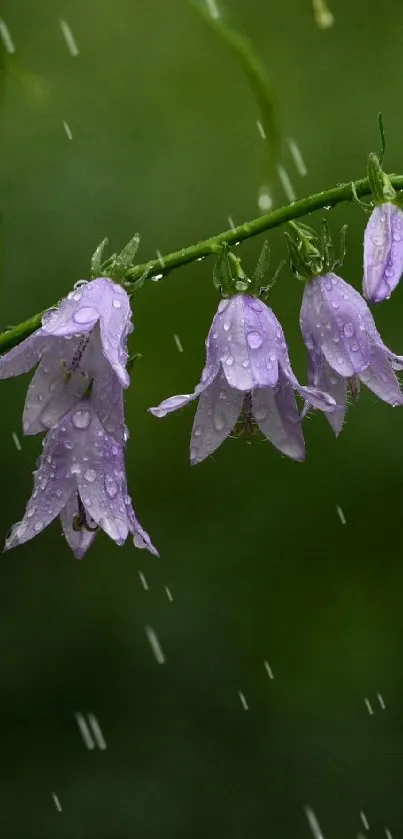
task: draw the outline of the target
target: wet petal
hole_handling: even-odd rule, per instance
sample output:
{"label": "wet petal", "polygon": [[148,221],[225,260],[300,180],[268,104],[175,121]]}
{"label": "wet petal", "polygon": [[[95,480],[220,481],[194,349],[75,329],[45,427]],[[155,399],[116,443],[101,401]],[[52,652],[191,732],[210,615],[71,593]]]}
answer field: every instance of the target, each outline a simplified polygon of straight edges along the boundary
{"label": "wet petal", "polygon": [[384,401],[395,406],[403,404],[403,395],[397,378],[392,368],[390,361],[384,351],[374,344],[371,349],[371,360],[369,366],[358,375],[363,383],[379,397]]}
{"label": "wet petal", "polygon": [[48,343],[48,339],[41,329],[38,330],[7,353],[0,357],[0,379],[5,379],[23,374],[27,372],[37,364],[44,349]]}
{"label": "wet petal", "polygon": [[232,431],[240,413],[243,402],[243,393],[230,387],[222,371],[201,395],[195,417],[191,436],[190,453],[191,465],[198,463],[214,452]]}
{"label": "wet petal", "polygon": [[149,412],[155,416],[160,418],[164,417],[168,414],[178,410],[188,404],[202,394],[205,389],[209,387],[217,375],[218,371],[214,368],[209,368],[207,367],[203,370],[201,382],[196,387],[193,393],[189,394],[175,395],[164,400],[156,407],[148,408]]}
{"label": "wet petal", "polygon": [[367,225],[364,236],[364,267],[363,290],[364,295],[371,303],[376,303],[388,298],[399,282],[403,271],[403,212],[399,207],[390,202],[386,202],[374,208]]}
{"label": "wet petal", "polygon": [[60,517],[65,538],[70,548],[77,559],[81,559],[84,555],[91,545],[96,535],[96,530],[90,531],[84,527],[80,529],[73,529],[73,520],[79,515],[78,496],[77,490],[75,490],[60,513]]}
{"label": "wet petal", "polygon": [[82,374],[81,370],[71,372],[70,365],[78,340],[67,342],[63,339],[58,338],[49,342],[42,356],[41,360],[28,389],[23,414],[23,428],[25,434],[35,434],[53,426],[81,397],[89,385],[89,377]]}
{"label": "wet petal", "polygon": [[89,430],[85,436],[87,459],[79,457],[80,469],[76,476],[78,490],[85,509],[90,516],[118,545],[122,545],[127,538],[129,527],[125,502],[126,489],[123,445],[110,436],[104,429],[94,410]]}
{"label": "wet petal", "polygon": [[159,553],[152,543],[149,535],[141,525],[136,516],[133,509],[130,497],[126,496],[126,506],[130,531],[133,536],[133,542],[136,548],[141,549],[146,549],[155,556],[159,557]]}
{"label": "wet petal", "polygon": [[67,338],[79,334],[85,334],[92,331],[99,321],[102,351],[125,388],[131,381],[125,368],[127,360],[127,350],[126,346],[127,336],[131,330],[131,316],[130,301],[124,289],[107,278],[99,278],[83,284],[61,301],[58,308],[50,313],[43,324],[43,330],[50,335]]}
{"label": "wet petal", "polygon": [[52,431],[47,435],[38,470],[34,474],[34,489],[22,520],[13,526],[12,531],[4,546],[6,550],[28,541],[44,530],[59,514],[67,502],[72,493],[74,486],[74,479],[69,471],[70,451],[60,443],[57,429]]}
{"label": "wet petal", "polygon": [[369,362],[371,337],[369,326],[372,316],[363,298],[348,284],[331,272],[324,276],[316,278],[305,284],[300,317],[301,330],[307,347],[313,341],[323,354],[332,368],[341,375],[349,377],[365,368]]}
{"label": "wet petal", "polygon": [[229,300],[221,301],[217,314],[214,319],[211,332],[216,338],[217,347],[215,355],[221,361],[227,381],[234,388],[244,391],[251,390],[254,386],[275,385],[278,377],[278,358],[286,346],[282,329],[272,310],[258,298],[243,294],[237,294]]}
{"label": "wet petal", "polygon": [[282,453],[296,460],[302,461],[305,456],[305,448],[301,422],[298,412],[293,392],[293,388],[284,375],[280,373],[279,380],[276,388],[263,388],[255,389],[252,394],[252,408],[254,417],[261,431],[274,446]]}
{"label": "wet petal", "polygon": [[342,428],[346,412],[347,394],[347,380],[334,371],[321,353],[311,352],[309,356],[308,377],[309,383],[322,391],[326,392],[334,399],[336,404],[343,407],[325,414],[335,434],[338,435]]}

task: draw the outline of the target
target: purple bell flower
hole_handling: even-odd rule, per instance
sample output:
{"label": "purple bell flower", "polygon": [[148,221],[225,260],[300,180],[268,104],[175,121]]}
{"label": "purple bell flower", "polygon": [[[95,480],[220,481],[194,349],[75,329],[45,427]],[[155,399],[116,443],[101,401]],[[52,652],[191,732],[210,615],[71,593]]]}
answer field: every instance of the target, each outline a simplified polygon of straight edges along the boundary
{"label": "purple bell flower", "polygon": [[124,440],[123,397],[122,388],[128,387],[130,379],[126,370],[127,354],[127,336],[132,330],[130,301],[124,289],[107,278],[99,278],[87,283],[83,281],[54,309],[45,313],[42,320],[42,327],[6,354],[0,358],[0,380],[26,373],[37,364],[37,369],[28,389],[23,415],[24,434],[35,434],[52,427],[84,394],[92,382],[92,399],[101,421],[107,430],[119,439]]}
{"label": "purple bell flower", "polygon": [[311,385],[328,391],[341,408],[327,415],[333,429],[337,435],[342,427],[346,410],[347,384],[351,381],[353,390],[357,390],[357,378],[384,401],[394,406],[403,404],[403,396],[394,369],[403,369],[403,358],[396,355],[384,345],[371,313],[365,301],[357,291],[334,273],[330,272],[323,276],[319,276],[306,283],[304,291],[300,316],[301,331],[309,354],[309,381]]}
{"label": "purple bell flower", "polygon": [[392,202],[384,202],[373,209],[364,233],[364,261],[363,294],[371,303],[377,303],[389,298],[391,294],[398,284],[403,272],[403,210]]}
{"label": "purple bell flower", "polygon": [[101,423],[92,399],[85,398],[60,420],[46,435],[43,452],[37,470],[34,474],[34,489],[22,520],[14,525],[4,548],[9,549],[25,542],[36,536],[59,515],[66,540],[77,559],[82,558],[100,528],[121,547],[130,532],[136,547],[145,548],[155,555],[159,554],[136,518],[127,489],[124,461],[124,446],[106,431]]}
{"label": "purple bell flower", "polygon": [[252,416],[262,432],[279,451],[297,460],[303,460],[305,453],[301,422],[294,396],[294,389],[313,406],[323,411],[333,411],[336,406],[335,399],[315,388],[301,386],[292,371],[283,331],[273,312],[258,298],[241,293],[220,302],[206,341],[207,358],[200,382],[191,395],[172,396],[150,410],[155,416],[162,417],[199,397],[199,402],[192,430],[190,453],[191,464],[196,464],[215,451],[231,432],[241,414],[245,425],[250,425]]}

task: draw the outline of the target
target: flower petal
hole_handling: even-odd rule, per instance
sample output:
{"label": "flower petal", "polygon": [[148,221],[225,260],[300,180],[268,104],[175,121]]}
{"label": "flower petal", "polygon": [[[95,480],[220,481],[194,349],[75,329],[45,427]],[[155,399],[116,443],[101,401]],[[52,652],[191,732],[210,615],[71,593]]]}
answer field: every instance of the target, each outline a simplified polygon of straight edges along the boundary
{"label": "flower petal", "polygon": [[334,399],[335,403],[341,407],[325,414],[335,434],[338,435],[342,428],[346,412],[347,394],[347,380],[332,369],[324,357],[320,352],[312,352],[309,354],[308,377],[309,383],[322,391],[326,392]]}
{"label": "flower petal", "polygon": [[200,462],[215,451],[231,432],[237,420],[243,404],[243,393],[230,387],[222,371],[205,391],[201,394],[192,429],[190,449],[190,460],[192,465]]}
{"label": "flower petal", "polygon": [[146,549],[155,556],[159,557],[159,553],[152,543],[149,535],[141,525],[136,516],[133,509],[130,497],[126,495],[126,507],[130,531],[133,536],[133,544],[139,549]]}
{"label": "flower petal", "polygon": [[71,456],[69,450],[59,442],[58,428],[50,432],[45,439],[45,443],[38,470],[34,474],[34,489],[22,520],[14,525],[5,545],[6,550],[24,543],[40,533],[44,529],[58,516],[70,497],[74,487],[74,479],[70,473],[69,466]]}
{"label": "flower petal", "polygon": [[123,445],[118,442],[105,431],[95,411],[93,411],[90,428],[83,439],[85,442],[86,456],[82,458],[79,453],[77,458],[81,467],[77,473],[77,487],[85,509],[91,517],[118,545],[122,545],[127,538],[129,527],[125,502],[126,488]]}
{"label": "flower petal", "polygon": [[89,385],[89,377],[84,375],[82,371],[77,369],[72,373],[70,369],[70,362],[78,343],[77,339],[67,342],[61,338],[56,338],[48,342],[36,371],[28,388],[23,414],[23,425],[24,433],[28,435],[42,432],[45,428],[51,428],[81,397]]}
{"label": "flower petal", "polygon": [[272,310],[258,298],[239,293],[230,299],[221,301],[209,334],[215,337],[217,347],[215,355],[221,361],[227,381],[232,387],[243,391],[252,390],[254,386],[273,386],[278,380],[278,358],[285,345],[284,335],[280,325]]}
{"label": "flower petal", "polygon": [[189,394],[175,395],[164,400],[157,406],[148,409],[150,413],[157,417],[161,418],[185,406],[202,394],[211,384],[218,373],[218,369],[206,366],[203,371],[201,381],[196,387],[193,393]]}
{"label": "flower petal", "polygon": [[125,367],[127,360],[126,340],[131,328],[131,311],[129,298],[124,289],[107,278],[97,278],[88,283],[84,283],[60,302],[58,309],[51,311],[43,321],[43,330],[50,335],[67,338],[79,334],[85,334],[93,330],[99,320],[102,350],[124,387],[128,386],[130,379]]}
{"label": "flower petal", "polygon": [[27,372],[37,364],[44,349],[49,341],[40,328],[34,333],[4,355],[0,357],[0,379],[5,379],[23,374]]}
{"label": "flower petal", "polygon": [[369,325],[373,318],[364,300],[358,292],[336,275],[330,272],[325,275],[314,279],[305,285],[301,309],[300,320],[301,331],[308,348],[312,341],[319,347],[331,367],[342,376],[350,377],[364,369],[370,361],[370,333]]}
{"label": "flower petal", "polygon": [[384,351],[374,344],[371,348],[371,358],[369,366],[364,370],[360,372],[359,377],[363,383],[379,397],[384,401],[394,406],[403,405],[403,395],[397,377],[393,371],[391,363]]}
{"label": "flower petal", "polygon": [[305,457],[305,447],[301,424],[291,384],[281,372],[276,388],[257,388],[252,393],[252,409],[254,417],[261,431],[274,446],[282,453],[296,460],[302,461]]}
{"label": "flower petal", "polygon": [[91,545],[96,535],[96,530],[89,531],[85,528],[77,529],[73,529],[73,524],[74,518],[80,514],[78,503],[78,494],[76,488],[73,493],[60,513],[60,517],[64,535],[69,546],[77,559],[81,559],[84,555]]}
{"label": "flower petal", "polygon": [[390,202],[386,202],[375,207],[369,219],[364,236],[364,266],[363,289],[364,296],[372,303],[376,303],[388,298],[399,282],[403,271],[403,212],[401,208]]}

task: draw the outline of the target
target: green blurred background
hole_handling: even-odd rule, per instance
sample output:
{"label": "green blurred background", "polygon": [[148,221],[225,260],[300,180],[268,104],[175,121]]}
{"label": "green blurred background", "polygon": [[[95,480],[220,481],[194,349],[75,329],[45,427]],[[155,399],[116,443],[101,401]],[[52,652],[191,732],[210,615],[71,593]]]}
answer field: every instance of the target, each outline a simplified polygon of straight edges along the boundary
{"label": "green blurred background", "polygon": [[[403,757],[403,564],[401,555],[403,479],[403,415],[363,393],[338,441],[318,413],[306,422],[307,462],[291,463],[262,441],[229,440],[212,458],[191,470],[187,461],[193,407],[159,422],[146,411],[164,397],[193,389],[203,364],[204,340],[218,300],[211,283],[211,261],[180,269],[159,283],[149,283],[135,300],[135,352],[142,352],[127,399],[129,480],[138,516],[162,554],[158,560],[127,545],[121,550],[101,535],[82,563],[72,559],[56,523],[33,542],[2,557],[0,572],[0,834],[7,839],[166,839],[170,838],[289,839],[311,835],[304,807],[314,809],[326,839],[367,835],[359,811],[366,813],[372,837],[401,836]],[[0,203],[3,219],[1,324],[16,323],[64,295],[78,279],[88,277],[90,254],[106,234],[118,249],[138,230],[142,235],[141,261],[202,238],[257,214],[257,192],[263,178],[264,148],[256,127],[257,109],[234,57],[183,0],[2,0],[0,11],[16,45],[18,63],[7,74],[0,130]],[[402,173],[402,57],[403,5],[397,0],[369,1],[331,0],[336,25],[326,32],[316,26],[310,0],[226,0],[232,21],[252,39],[275,85],[284,161],[298,197],[364,174],[367,152],[377,147],[376,113],[382,108],[387,129],[387,169]],[[41,440],[22,436],[20,425],[27,378],[1,383],[1,539],[25,509]],[[297,324],[301,289],[285,270],[272,293],[272,303],[284,324],[297,374],[306,381],[306,360]],[[353,205],[327,214],[333,231],[349,222],[345,278],[360,287],[363,213]],[[402,353],[403,288],[375,312],[385,341]],[[99,722],[108,748],[87,750],[77,724],[75,713],[93,712]],[[284,141],[295,137],[309,167],[306,178],[298,176]],[[81,54],[71,57],[61,34],[59,18],[69,21]],[[144,627],[153,626],[166,656],[165,665],[156,663]],[[255,239],[239,249],[247,267],[253,265],[262,242]],[[274,266],[284,255],[283,235],[271,234]],[[14,447],[12,431],[21,435],[22,452]],[[172,334],[179,335],[184,351],[179,353]],[[73,140],[67,138],[62,121],[69,124]],[[276,205],[285,200],[277,184]]]}

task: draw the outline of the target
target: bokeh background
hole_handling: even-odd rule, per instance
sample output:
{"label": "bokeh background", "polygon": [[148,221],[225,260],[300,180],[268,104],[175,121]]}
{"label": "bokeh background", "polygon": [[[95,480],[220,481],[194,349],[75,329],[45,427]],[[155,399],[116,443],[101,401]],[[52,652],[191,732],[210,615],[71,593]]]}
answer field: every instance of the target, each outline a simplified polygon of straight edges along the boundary
{"label": "bokeh background", "polygon": [[[33,542],[2,557],[0,571],[0,833],[6,839],[180,839],[214,837],[222,839],[290,839],[312,835],[305,808],[314,810],[325,839],[363,835],[401,837],[403,808],[403,560],[402,555],[403,415],[364,392],[337,441],[321,414],[306,421],[307,463],[291,463],[263,441],[229,440],[212,458],[191,470],[187,459],[193,407],[161,421],[146,412],[164,397],[193,389],[203,363],[204,339],[217,304],[209,260],[180,269],[159,283],[149,282],[134,302],[136,331],[132,349],[141,353],[127,397],[129,480],[138,516],[162,554],[158,560],[127,545],[121,550],[101,535],[83,562],[72,559],[56,523]],[[117,250],[138,230],[142,237],[139,259],[146,260],[202,238],[257,214],[257,192],[264,176],[264,144],[256,128],[257,108],[235,58],[184,0],[2,0],[1,10],[18,52],[3,74],[4,96],[0,114],[0,205],[2,216],[1,324],[16,323],[57,300],[88,273],[91,253],[106,235]],[[285,164],[298,197],[364,174],[367,153],[378,146],[376,114],[382,108],[387,129],[387,169],[402,172],[402,57],[403,5],[397,0],[369,0],[330,0],[336,24],[326,32],[316,26],[310,0],[226,0],[232,21],[250,37],[264,62],[275,88]],[[21,414],[28,377],[1,383],[0,437],[1,539],[24,510],[42,441],[21,436]],[[272,293],[272,303],[284,324],[297,374],[306,380],[306,360],[297,325],[301,288],[285,269]],[[360,287],[364,216],[357,206],[341,206],[327,215],[335,237],[342,223],[349,223],[345,278]],[[403,353],[403,288],[374,313],[387,344]],[[76,714],[95,715],[107,748],[86,748]],[[307,177],[298,176],[285,142],[290,135],[298,142],[308,167]],[[80,55],[70,56],[60,29],[59,19],[69,21]],[[252,240],[238,250],[251,269],[263,240]],[[165,655],[165,664],[156,662],[145,629],[154,629]],[[283,233],[270,234],[274,267],[284,255]],[[21,437],[22,452],[13,445],[13,431]],[[276,205],[286,200],[276,183]]]}

